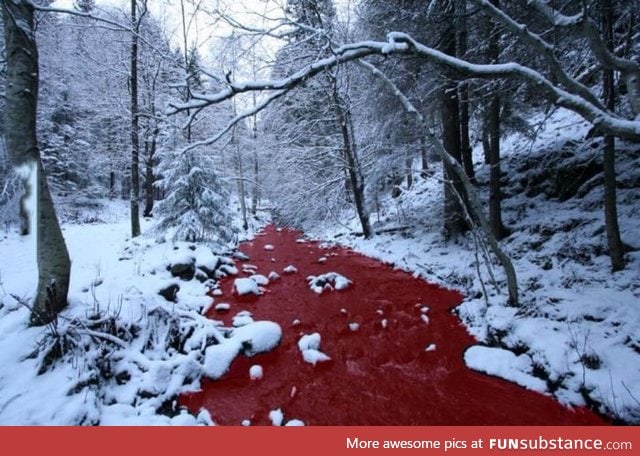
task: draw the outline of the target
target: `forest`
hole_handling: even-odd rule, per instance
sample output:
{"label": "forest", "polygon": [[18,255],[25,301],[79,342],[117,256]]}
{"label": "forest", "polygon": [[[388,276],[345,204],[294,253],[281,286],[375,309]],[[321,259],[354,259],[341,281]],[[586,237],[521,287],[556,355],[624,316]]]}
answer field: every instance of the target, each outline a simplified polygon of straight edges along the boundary
{"label": "forest", "polygon": [[[159,425],[268,424],[278,425],[589,424],[640,424],[640,46],[639,1],[575,0],[2,0],[0,93],[0,345],[0,425]],[[418,399],[411,413],[402,410],[424,385],[440,392],[441,412],[428,411]],[[513,410],[502,411],[478,398],[499,395],[513,398]],[[361,388],[338,402],[332,390],[350,383]],[[483,387],[487,377],[496,382],[476,399],[460,392]],[[391,393],[398,408],[376,411]],[[314,409],[322,396],[333,410]],[[406,396],[393,389],[406,382]]]}

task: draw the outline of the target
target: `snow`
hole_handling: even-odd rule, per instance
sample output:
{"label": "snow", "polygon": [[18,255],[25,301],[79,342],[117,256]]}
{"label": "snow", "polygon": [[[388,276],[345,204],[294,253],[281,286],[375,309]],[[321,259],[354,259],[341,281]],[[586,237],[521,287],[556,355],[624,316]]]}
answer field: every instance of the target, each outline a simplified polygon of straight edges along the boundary
{"label": "snow", "polygon": [[218,303],[220,304],[216,304],[214,308],[215,308],[216,311],[221,312],[230,310],[231,306],[229,303]]}
{"label": "snow", "polygon": [[316,293],[320,294],[327,289],[331,291],[336,290],[342,290],[348,287],[352,282],[341,274],[334,272],[330,272],[317,276],[312,275],[307,277],[310,289]]}
{"label": "snow", "polygon": [[269,284],[269,279],[263,275],[259,274],[255,274],[251,276],[250,275],[250,279],[254,281],[257,285],[261,286],[265,286]]}
{"label": "snow", "polygon": [[329,356],[320,351],[321,337],[319,333],[313,333],[311,334],[306,334],[301,337],[298,342],[298,346],[302,354],[304,361],[315,366],[319,362],[323,362],[331,360]]}
{"label": "snow", "polygon": [[252,316],[251,312],[247,311],[241,311],[233,317],[232,321],[232,325],[235,327],[240,327],[254,322],[253,316]]}
{"label": "snow", "polygon": [[[503,369],[502,374],[516,377],[541,391],[548,381],[554,388],[550,394],[566,405],[585,406],[584,390],[599,411],[630,423],[640,423],[640,338],[640,315],[637,310],[640,299],[640,283],[637,279],[640,268],[640,252],[626,253],[627,268],[611,274],[604,229],[602,185],[595,180],[584,185],[581,196],[562,200],[552,194],[562,180],[552,174],[546,181],[541,177],[554,167],[601,161],[601,138],[584,139],[591,125],[563,108],[548,113],[530,116],[527,121],[537,132],[533,139],[514,132],[501,138],[502,170],[505,174],[503,218],[513,233],[500,244],[513,261],[519,281],[521,307],[509,307],[506,302],[504,273],[495,262],[491,272],[496,278],[498,290],[492,286],[485,262],[477,263],[473,236],[465,236],[454,242],[446,242],[441,233],[442,205],[441,169],[434,178],[416,181],[397,198],[383,197],[380,201],[380,212],[370,214],[376,231],[400,225],[411,227],[401,233],[384,233],[367,240],[350,234],[362,230],[353,212],[341,214],[340,221],[351,220],[346,227],[330,221],[306,227],[306,235],[341,244],[410,272],[415,276],[463,292],[465,300],[455,311],[471,333],[483,344],[495,345],[514,353],[526,355],[535,367],[530,373],[523,357],[516,362],[521,369]],[[637,146],[617,141],[618,209],[622,239],[634,247],[640,246],[640,225],[634,222],[639,218],[638,159]],[[483,164],[482,148],[478,144],[474,150],[478,188],[484,201],[488,201],[488,167]],[[498,355],[473,359],[475,369],[497,375],[491,364],[506,361]],[[419,303],[420,314],[429,315],[428,304]],[[478,265],[484,284],[477,277]]]}
{"label": "snow", "polygon": [[547,388],[546,383],[542,380],[533,376],[531,372],[533,368],[532,361],[530,357],[524,354],[516,356],[513,352],[499,348],[479,346],[473,346],[465,351],[464,358],[466,363],[470,368],[512,381],[530,390],[541,392],[546,392]]}
{"label": "snow", "polygon": [[258,365],[252,365],[249,370],[249,375],[251,380],[258,380],[262,379],[264,374],[262,366]]}
{"label": "snow", "polygon": [[292,265],[289,265],[282,269],[285,274],[290,274],[297,273],[298,271],[296,267]]}
{"label": "snow", "polygon": [[273,426],[282,426],[284,419],[284,415],[281,409],[276,409],[269,412],[269,418],[271,421]]}
{"label": "snow", "polygon": [[269,281],[274,281],[279,279],[280,277],[280,275],[274,271],[271,271],[268,275],[267,277]]}
{"label": "snow", "polygon": [[[208,412],[201,410],[191,414],[181,409],[176,400],[180,393],[198,391],[201,377],[221,378],[237,356],[267,351],[277,346],[282,332],[277,324],[263,321],[254,322],[250,314],[240,312],[233,321],[244,329],[225,328],[221,322],[207,318],[203,314],[215,305],[207,293],[222,294],[214,281],[180,280],[172,277],[167,267],[178,262],[195,265],[218,277],[235,271],[233,260],[215,253],[203,243],[167,242],[143,236],[130,240],[127,204],[105,202],[105,223],[62,225],[72,261],[72,268],[68,307],[57,322],[55,334],[50,327],[28,327],[29,311],[11,296],[29,300],[37,282],[34,239],[7,232],[0,244],[0,256],[13,261],[0,265],[0,343],[13,349],[0,351],[0,425],[214,425]],[[49,366],[44,357],[56,346],[58,337],[68,338],[69,348]],[[179,284],[175,302],[167,301],[157,293],[169,284]],[[173,403],[176,411],[170,416],[158,412]],[[225,309],[229,304],[215,303],[217,310]],[[183,350],[175,350],[172,340],[182,345]],[[149,229],[148,221],[142,219],[143,231]]]}
{"label": "snow", "polygon": [[208,347],[205,352],[205,358],[202,369],[204,374],[208,377],[214,379],[219,378],[227,372],[231,364],[241,351],[242,347],[240,343],[230,343],[226,342]]}
{"label": "snow", "polygon": [[241,296],[249,294],[260,295],[263,293],[264,289],[260,287],[256,281],[251,278],[239,278],[234,280],[234,292]]}
{"label": "snow", "polygon": [[319,362],[331,361],[331,359],[329,356],[318,350],[314,349],[309,349],[302,351],[303,360],[306,362],[311,364],[315,366]]}
{"label": "snow", "polygon": [[238,250],[237,250],[233,253],[233,257],[237,259],[242,261],[246,261],[250,260],[250,257],[245,253]]}
{"label": "snow", "polygon": [[286,422],[285,426],[305,426],[305,423],[302,421],[298,419],[293,419]]}
{"label": "snow", "polygon": [[282,337],[282,329],[277,323],[269,321],[255,321],[239,327],[232,330],[231,335],[232,339],[240,342],[244,349],[244,353],[248,356],[252,356],[256,354],[263,353],[273,350],[279,344]]}
{"label": "snow", "polygon": [[353,323],[349,323],[348,326],[350,331],[354,332],[359,330],[360,326],[358,323],[352,322]]}
{"label": "snow", "polygon": [[318,332],[306,335],[304,335],[299,339],[298,344],[299,349],[302,351],[310,349],[319,349],[321,341],[321,336]]}
{"label": "snow", "polygon": [[[339,217],[348,227],[318,223],[309,233],[315,238],[338,241],[427,280],[462,291],[466,299],[455,311],[479,342],[463,354],[469,368],[548,394],[568,405],[585,405],[584,391],[600,411],[630,423],[640,423],[640,342],[639,285],[640,252],[628,252],[626,269],[611,275],[603,232],[602,187],[597,185],[580,197],[561,200],[544,192],[527,196],[537,167],[524,165],[543,163],[574,149],[579,152],[565,160],[597,159],[597,138],[585,142],[586,123],[561,109],[549,115],[546,124],[533,142],[514,133],[503,138],[505,180],[504,219],[514,232],[501,243],[513,260],[521,287],[521,307],[508,307],[504,294],[491,287],[485,263],[477,265],[471,236],[447,243],[441,235],[441,173],[432,179],[419,180],[395,200],[380,198],[380,213],[371,214],[376,230],[401,225],[416,226],[399,234],[381,234],[367,240],[349,233],[358,230],[354,216]],[[231,259],[201,243],[167,242],[143,236],[130,240],[127,215],[114,204],[107,207],[119,216],[102,224],[62,224],[73,264],[68,306],[55,329],[28,326],[29,311],[18,300],[30,300],[37,281],[34,240],[8,230],[0,243],[0,258],[11,259],[0,264],[0,345],[6,349],[0,350],[0,425],[209,425],[214,423],[205,409],[193,414],[177,409],[171,417],[158,412],[163,404],[174,402],[179,393],[199,391],[202,376],[218,380],[228,371],[235,358],[278,349],[284,330],[274,322],[256,321],[251,313],[242,310],[232,317],[232,328],[203,316],[212,306],[218,311],[231,310],[227,303],[212,303],[210,295],[223,295],[215,280],[239,272]],[[629,245],[640,246],[640,235],[637,186],[638,164],[633,145],[619,144],[619,208],[622,236]],[[278,279],[274,270],[265,278],[246,264],[241,268],[253,276],[233,280],[236,293],[260,295],[268,282]],[[312,365],[332,359],[321,351],[320,333],[303,334],[297,342],[303,361]],[[182,262],[216,273],[209,283],[173,278],[166,266]],[[313,292],[348,287],[350,280],[334,272],[309,277]],[[59,336],[70,342],[69,350],[50,365],[46,361]],[[479,190],[486,193],[487,169],[481,163],[481,149],[476,148]],[[415,307],[416,324],[429,323],[429,305],[421,303]],[[175,302],[168,302],[157,293],[169,284],[179,284]],[[303,425],[302,420],[285,420],[282,409],[272,410],[272,423]],[[504,273],[494,266],[498,289],[504,289]],[[390,325],[381,308],[376,310],[382,330]],[[437,350],[434,342],[417,347],[427,353]],[[294,265],[286,266],[285,275],[298,272]],[[232,257],[246,262],[249,258],[237,252]],[[170,341],[180,342],[185,349],[177,350]],[[484,288],[476,273],[478,265],[484,280]],[[530,124],[543,121],[541,117],[530,117]],[[340,317],[341,325],[356,324]],[[110,375],[102,375],[106,364]]]}
{"label": "snow", "polygon": [[275,250],[275,247],[274,246],[270,244],[266,244],[264,247],[264,250],[267,251],[271,251]]}

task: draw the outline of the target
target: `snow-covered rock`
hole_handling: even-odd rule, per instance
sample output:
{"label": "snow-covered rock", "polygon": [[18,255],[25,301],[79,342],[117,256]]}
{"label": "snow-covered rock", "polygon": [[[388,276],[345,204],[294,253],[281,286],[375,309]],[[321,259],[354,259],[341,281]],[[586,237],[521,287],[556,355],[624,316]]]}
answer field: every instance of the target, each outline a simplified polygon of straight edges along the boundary
{"label": "snow-covered rock", "polygon": [[260,287],[256,281],[251,278],[238,278],[234,280],[234,292],[240,296],[250,294],[259,295],[263,294],[264,289]]}
{"label": "snow-covered rock", "polygon": [[302,351],[310,349],[319,349],[321,341],[321,336],[318,332],[306,335],[304,335],[299,339],[298,344],[299,349]]}
{"label": "snow-covered rock", "polygon": [[319,362],[323,362],[331,360],[329,356],[319,350],[320,349],[321,337],[318,332],[310,334],[306,334],[301,337],[298,342],[298,347],[302,353],[303,359],[306,362],[315,365]]}
{"label": "snow-covered rock", "polygon": [[284,419],[284,415],[281,409],[279,408],[269,412],[269,418],[271,421],[273,426],[282,426]]}
{"label": "snow-covered rock", "polygon": [[274,281],[279,279],[280,277],[280,275],[274,271],[272,271],[268,274],[267,279],[268,277],[269,281]]}
{"label": "snow-covered rock", "polygon": [[232,362],[239,354],[242,348],[240,343],[233,341],[224,341],[226,342],[207,347],[202,368],[204,374],[208,377],[214,379],[219,378],[227,372]]}
{"label": "snow-covered rock", "polygon": [[293,274],[298,272],[298,270],[295,266],[291,265],[289,265],[282,269],[285,274]]}
{"label": "snow-covered rock", "polygon": [[282,337],[282,329],[277,323],[269,321],[256,321],[239,327],[232,330],[231,334],[231,338],[242,345],[244,353],[248,356],[252,356],[256,354],[268,352],[272,350],[279,344]]}
{"label": "snow-covered rock", "polygon": [[269,280],[266,276],[259,274],[255,274],[250,277],[251,281],[252,280],[259,286],[265,286],[269,284]]}
{"label": "snow-covered rock", "polygon": [[305,362],[309,363],[315,366],[319,362],[324,362],[332,360],[328,355],[318,350],[314,349],[307,349],[302,351],[302,355]]}
{"label": "snow-covered rock", "polygon": [[343,290],[353,283],[344,276],[335,272],[330,272],[316,276],[308,276],[307,279],[310,289],[320,295],[325,289],[334,290]]}
{"label": "snow-covered rock", "polygon": [[249,370],[249,375],[251,380],[258,380],[262,379],[264,374],[262,366],[258,365],[252,365]]}
{"label": "snow-covered rock", "polygon": [[254,322],[253,316],[252,316],[251,312],[247,311],[241,311],[233,317],[232,321],[232,325],[235,327],[240,327]]}
{"label": "snow-covered rock", "polygon": [[298,419],[293,419],[286,422],[285,426],[305,426],[305,423],[302,421]]}

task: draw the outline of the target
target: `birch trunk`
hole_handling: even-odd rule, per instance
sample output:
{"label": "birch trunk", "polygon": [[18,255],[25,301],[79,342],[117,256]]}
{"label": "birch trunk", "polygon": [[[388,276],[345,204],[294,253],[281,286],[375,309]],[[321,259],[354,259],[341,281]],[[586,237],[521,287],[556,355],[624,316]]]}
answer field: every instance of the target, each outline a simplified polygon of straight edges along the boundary
{"label": "birch trunk", "polygon": [[30,1],[24,0],[3,0],[2,7],[4,24],[7,68],[6,106],[5,119],[7,150],[11,163],[22,174],[28,193],[36,197],[21,201],[23,205],[22,211],[29,214],[29,223],[35,230],[37,246],[38,286],[35,299],[32,305],[30,321],[33,325],[46,324],[54,320],[59,312],[66,306],[70,274],[70,260],[43,170],[37,141],[36,130],[38,91],[38,54],[34,31],[34,8]]}

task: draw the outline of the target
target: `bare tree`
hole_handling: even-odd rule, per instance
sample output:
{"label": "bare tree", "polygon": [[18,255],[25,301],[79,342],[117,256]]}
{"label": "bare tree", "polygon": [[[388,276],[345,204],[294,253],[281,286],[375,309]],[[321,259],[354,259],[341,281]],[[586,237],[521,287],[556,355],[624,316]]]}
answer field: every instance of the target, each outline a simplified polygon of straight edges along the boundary
{"label": "bare tree", "polygon": [[[489,222],[494,235],[497,239],[501,239],[506,235],[506,231],[502,221],[502,214],[501,205],[502,195],[501,188],[500,139],[501,127],[500,122],[501,100],[498,86],[494,85],[487,104],[485,125],[486,131],[488,149],[487,154],[488,163],[490,168],[489,197]],[[497,64],[500,56],[500,27],[493,21],[489,19],[489,33],[487,51],[487,58],[491,64]],[[492,5],[499,6],[499,0],[492,0]]]}
{"label": "bare tree", "polygon": [[[603,164],[604,172],[604,207],[606,231],[612,270],[617,271],[623,269],[625,265],[624,256],[624,246],[622,242],[618,223],[616,189],[615,152],[615,138],[611,135],[605,135],[604,142]],[[614,46],[613,37],[614,15],[613,1],[609,0],[600,0],[600,6],[602,33],[607,51],[612,52]],[[615,87],[614,72],[612,68],[604,68],[603,73],[603,90],[606,108],[613,112],[615,108]]]}
{"label": "bare tree", "polygon": [[[131,112],[131,180],[130,202],[131,232],[132,237],[139,236],[141,231],[140,224],[139,210],[140,188],[139,164],[140,146],[140,134],[138,100],[138,57],[139,35],[142,20],[147,11],[147,0],[131,0],[131,13],[130,17],[132,30],[131,37],[130,68],[130,77],[129,81],[131,100],[130,106]],[[142,11],[138,14],[138,4]]]}

